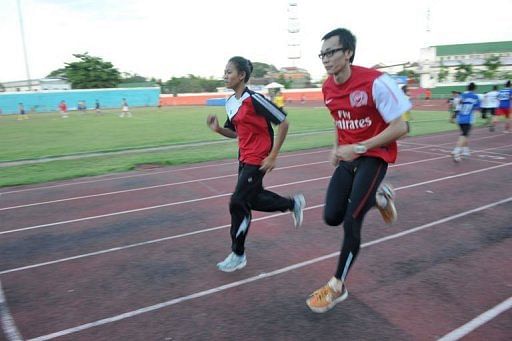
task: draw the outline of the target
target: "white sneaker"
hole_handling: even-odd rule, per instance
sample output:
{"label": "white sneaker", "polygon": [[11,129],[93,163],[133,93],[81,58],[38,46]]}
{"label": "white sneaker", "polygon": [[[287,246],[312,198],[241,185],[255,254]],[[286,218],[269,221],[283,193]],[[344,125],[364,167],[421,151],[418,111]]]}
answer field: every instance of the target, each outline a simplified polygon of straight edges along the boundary
{"label": "white sneaker", "polygon": [[468,147],[466,147],[462,149],[462,151],[461,155],[464,157],[469,157],[471,155],[470,151]]}
{"label": "white sneaker", "polygon": [[376,193],[376,206],[381,214],[385,223],[390,224],[394,223],[397,219],[397,211],[394,203],[395,195],[394,189],[391,185],[386,183],[382,183],[379,187]]}
{"label": "white sneaker", "polygon": [[233,252],[231,252],[225,259],[224,261],[218,263],[217,265],[218,269],[224,272],[232,272],[245,267],[247,263],[247,260],[245,254],[241,256],[238,255]]}
{"label": "white sneaker", "polygon": [[292,211],[292,215],[294,222],[294,226],[299,228],[302,224],[303,220],[303,211],[306,205],[305,199],[303,195],[301,194],[297,194],[293,196],[294,203],[294,207]]}

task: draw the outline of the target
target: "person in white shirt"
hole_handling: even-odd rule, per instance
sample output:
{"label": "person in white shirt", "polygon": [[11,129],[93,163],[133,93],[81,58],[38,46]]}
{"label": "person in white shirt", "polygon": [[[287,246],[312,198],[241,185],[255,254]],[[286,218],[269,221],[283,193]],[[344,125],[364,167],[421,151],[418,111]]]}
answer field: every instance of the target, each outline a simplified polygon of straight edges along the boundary
{"label": "person in white shirt", "polygon": [[496,109],[497,109],[499,105],[498,94],[499,94],[497,86],[493,86],[493,88],[491,91],[487,92],[485,96],[490,115],[488,123],[489,123],[489,129],[491,132],[495,130],[495,125],[497,120],[496,115]]}

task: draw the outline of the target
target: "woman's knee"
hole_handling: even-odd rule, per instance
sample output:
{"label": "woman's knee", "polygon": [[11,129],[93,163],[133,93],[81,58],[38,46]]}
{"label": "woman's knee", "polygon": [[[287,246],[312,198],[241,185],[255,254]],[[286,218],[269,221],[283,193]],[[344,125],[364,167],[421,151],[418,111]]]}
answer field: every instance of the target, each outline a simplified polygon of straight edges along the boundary
{"label": "woman's knee", "polygon": [[232,195],[230,199],[229,206],[230,212],[232,212],[245,211],[248,205],[247,201],[243,198],[237,195]]}

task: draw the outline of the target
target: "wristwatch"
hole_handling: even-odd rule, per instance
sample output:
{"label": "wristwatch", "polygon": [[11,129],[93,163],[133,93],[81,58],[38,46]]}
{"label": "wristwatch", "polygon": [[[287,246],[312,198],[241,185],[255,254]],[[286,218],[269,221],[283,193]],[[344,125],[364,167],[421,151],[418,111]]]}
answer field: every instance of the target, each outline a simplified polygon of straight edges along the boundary
{"label": "wristwatch", "polygon": [[360,143],[356,144],[355,144],[353,148],[354,153],[359,154],[363,154],[367,152],[367,147],[364,145]]}

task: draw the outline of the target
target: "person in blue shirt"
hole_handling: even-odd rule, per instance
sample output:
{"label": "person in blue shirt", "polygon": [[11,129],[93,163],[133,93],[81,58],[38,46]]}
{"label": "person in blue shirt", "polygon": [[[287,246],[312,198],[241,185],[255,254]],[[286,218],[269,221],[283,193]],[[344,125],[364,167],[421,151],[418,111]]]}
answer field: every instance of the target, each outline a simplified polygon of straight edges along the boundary
{"label": "person in blue shirt", "polygon": [[505,128],[504,133],[508,133],[512,132],[511,127],[511,100],[512,96],[511,81],[509,80],[505,83],[505,87],[500,90],[498,94],[499,106],[496,112],[496,116],[505,116]]}
{"label": "person in blue shirt", "polygon": [[453,158],[455,162],[459,162],[462,156],[466,157],[470,155],[470,151],[468,145],[468,139],[470,130],[475,119],[474,112],[475,110],[480,108],[480,101],[478,95],[474,92],[476,88],[475,83],[471,82],[468,86],[466,91],[460,95],[460,108],[456,117],[456,121],[460,128],[461,134],[457,141],[456,146],[452,152]]}

